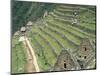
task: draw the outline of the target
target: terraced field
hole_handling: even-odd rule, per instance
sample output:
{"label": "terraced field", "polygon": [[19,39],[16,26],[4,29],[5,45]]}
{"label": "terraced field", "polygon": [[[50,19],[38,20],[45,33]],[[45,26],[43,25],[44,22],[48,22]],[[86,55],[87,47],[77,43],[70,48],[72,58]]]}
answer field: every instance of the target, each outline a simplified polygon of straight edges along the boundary
{"label": "terraced field", "polygon": [[[88,38],[93,47],[94,52],[95,52],[96,38],[96,11],[95,13],[96,7],[94,6],[76,5],[58,4],[49,4],[43,3],[45,4],[39,3],[29,3],[25,5],[22,3],[24,6],[20,8],[20,5],[17,9],[18,9],[18,12],[15,8],[16,12],[14,18],[16,18],[15,22],[14,23],[16,24],[13,24],[19,27],[17,29],[14,25],[13,30],[13,32],[14,34],[12,38],[12,72],[15,73],[22,73],[26,72],[26,65],[28,60],[27,54],[27,50],[25,46],[24,48],[23,40],[20,38],[24,36],[28,38],[29,42],[31,45],[35,53],[38,65],[41,72],[52,71],[53,71],[55,63],[57,62],[58,57],[60,54],[62,50],[67,50],[73,56],[75,56],[81,43],[84,38]],[[24,26],[23,24],[27,25],[26,22],[30,21],[32,22],[32,26],[28,27],[30,28],[28,30],[26,25],[26,32],[25,30],[23,34],[23,31],[19,30],[20,28],[20,27]],[[90,62],[92,63],[88,63],[87,67],[93,68],[95,67],[95,59],[94,60]],[[15,34],[18,29],[19,33],[20,34],[15,35]],[[24,9],[27,5],[27,7],[25,11]],[[21,15],[18,17],[19,13]],[[24,16],[21,16],[22,13]],[[28,59],[30,60],[32,60],[33,59]],[[28,6],[29,4],[29,8]],[[25,13],[26,11],[27,13]],[[85,68],[87,69],[89,68]],[[26,14],[26,17],[25,15]],[[19,21],[20,20],[22,21]],[[16,23],[17,22],[19,23]]]}
{"label": "terraced field", "polygon": [[[37,55],[38,61],[38,63],[40,67],[41,71],[47,71],[51,69],[54,65],[60,52],[65,49],[70,50],[72,53],[73,56],[75,52],[76,52],[80,44],[82,39],[85,38],[89,38],[91,41],[92,42],[94,41],[96,36],[95,37],[96,29],[95,30],[96,26],[95,20],[96,22],[95,16],[95,7],[92,7],[92,8],[88,6],[88,7],[83,6],[79,6],[63,5],[57,5],[55,9],[51,12],[47,12],[49,13],[44,17],[36,22],[34,22],[31,31],[29,33],[30,40],[33,47],[34,48]],[[73,24],[73,20],[76,20],[75,24],[74,22]],[[39,24],[40,21],[40,26]],[[92,10],[93,8],[94,10]]]}

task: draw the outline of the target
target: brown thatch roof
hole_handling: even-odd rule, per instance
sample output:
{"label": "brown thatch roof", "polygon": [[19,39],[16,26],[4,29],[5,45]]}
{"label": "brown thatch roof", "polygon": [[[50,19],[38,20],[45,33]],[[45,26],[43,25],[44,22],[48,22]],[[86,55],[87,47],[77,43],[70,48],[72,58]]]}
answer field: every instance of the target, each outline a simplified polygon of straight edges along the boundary
{"label": "brown thatch roof", "polygon": [[[58,71],[69,70],[75,70],[80,69],[80,66],[77,61],[74,57],[75,56],[72,56],[70,52],[67,50],[62,50],[59,56],[58,57],[58,58],[54,66],[54,71]],[[66,67],[64,67],[64,64],[66,64]]]}

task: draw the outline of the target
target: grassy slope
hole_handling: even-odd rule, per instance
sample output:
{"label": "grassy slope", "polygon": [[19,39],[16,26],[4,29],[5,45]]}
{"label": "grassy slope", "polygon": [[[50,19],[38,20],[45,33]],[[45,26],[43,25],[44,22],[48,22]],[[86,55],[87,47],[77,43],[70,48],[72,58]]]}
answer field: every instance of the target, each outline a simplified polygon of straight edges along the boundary
{"label": "grassy slope", "polygon": [[[48,10],[50,13],[52,9],[52,15],[50,14],[44,18],[40,19],[41,21],[34,22],[34,24],[32,28],[32,30],[30,30],[28,34],[30,39],[31,44],[35,51],[39,66],[42,72],[43,71],[47,71],[53,67],[57,59],[56,55],[55,54],[58,56],[61,51],[61,50],[66,49],[71,49],[72,53],[75,49],[76,51],[79,44],[80,45],[82,37],[83,38],[88,37],[92,40],[95,40],[95,23],[94,25],[95,21],[91,24],[91,18],[93,17],[94,18],[95,16],[90,16],[89,18],[88,14],[92,12],[87,13],[81,13],[79,19],[80,17],[80,26],[76,26],[71,24],[72,23],[68,22],[71,16],[72,18],[73,16],[73,7],[68,6],[68,7],[64,5],[59,5],[55,7],[53,11],[53,8],[49,9],[44,6],[43,7],[43,8],[38,8],[37,11],[34,12],[35,16],[32,17],[36,17],[36,14],[42,14],[43,17],[43,13],[42,11]],[[12,62],[13,62],[12,66],[13,72],[24,72],[24,66],[26,62],[26,60],[25,53],[26,53],[24,48],[21,42],[17,42],[19,41],[15,39],[13,40],[14,44],[16,41],[17,45],[12,49],[12,57],[13,55]],[[88,8],[82,7],[82,8],[80,7],[81,12],[85,12],[87,9]],[[66,36],[66,38],[65,39],[61,36]],[[87,22],[86,21],[87,20],[89,20],[89,23]],[[22,68],[22,70],[19,69]],[[42,10],[41,12],[40,9]],[[88,17],[83,17],[86,16]],[[85,18],[85,21],[83,21],[84,20]],[[37,23],[40,22],[42,23]],[[39,24],[41,25],[36,25]],[[51,5],[50,7],[52,7]],[[95,11],[91,11],[93,12]],[[41,22],[42,21],[44,22]],[[16,61],[18,62],[15,62]],[[22,63],[19,63],[20,62]]]}
{"label": "grassy slope", "polygon": [[[12,72],[15,73],[21,73],[25,72],[25,66],[27,61],[26,60],[26,49],[24,47],[22,42],[18,42],[18,38],[17,40],[18,36],[17,38],[13,38],[13,43],[12,42],[13,46],[15,47],[12,47]],[[16,44],[14,44],[15,43],[16,41]]]}
{"label": "grassy slope", "polygon": [[[47,17],[43,19],[46,23],[41,26],[36,26],[36,29],[34,25],[33,28],[34,32],[32,33],[36,32],[45,37],[45,39],[43,42],[43,38],[41,38],[38,34],[33,37],[37,39],[34,40],[37,40],[40,44],[40,45],[44,47],[43,51],[44,51],[45,54],[44,55],[52,66],[53,66],[54,63],[53,63],[56,59],[53,54],[54,54],[52,50],[53,49],[49,47],[49,46],[45,41],[45,40],[52,44],[52,46],[56,49],[56,53],[58,53],[59,55],[60,51],[64,48],[60,46],[57,42],[56,40],[55,42],[54,37],[55,39],[59,40],[59,41],[66,49],[68,48],[73,49],[77,48],[76,49],[78,48],[74,46],[73,44],[76,44],[79,45],[81,41],[81,39],[85,37],[89,37],[89,38],[94,40],[95,39],[95,35],[88,32],[84,30],[83,31],[81,27],[79,28],[76,27],[69,24],[68,22],[68,25],[66,21],[66,23],[62,23],[64,22],[62,21],[63,22],[55,20],[51,15],[48,15]],[[79,25],[87,29],[88,30],[96,31],[95,30],[95,24],[82,23]],[[56,12],[59,12],[59,14],[64,14],[66,17],[65,13],[66,15],[68,11],[68,15],[72,16],[71,15],[70,12],[73,10],[69,10],[69,8],[67,12],[67,8],[65,12],[63,9],[60,8],[60,10],[58,6]],[[67,39],[64,40],[61,36],[60,33],[63,35],[66,35]],[[86,14],[82,14],[81,17],[81,20],[85,18],[83,17],[82,16],[86,15],[87,17],[87,12]],[[39,62],[40,65],[43,61],[44,60],[42,60],[37,61]],[[33,46],[35,42],[32,42]],[[43,65],[44,67],[44,69],[46,69],[45,67],[47,67]],[[55,12],[54,10],[54,14],[57,15]],[[57,18],[60,16],[58,14],[58,17],[54,17]],[[73,43],[72,45],[71,41],[72,43],[73,41]],[[43,68],[41,65],[40,66]],[[86,10],[85,8],[84,10]],[[53,36],[54,38],[52,38]],[[39,56],[38,58],[40,58]],[[48,67],[50,67],[49,65]],[[62,17],[63,19],[63,16]]]}

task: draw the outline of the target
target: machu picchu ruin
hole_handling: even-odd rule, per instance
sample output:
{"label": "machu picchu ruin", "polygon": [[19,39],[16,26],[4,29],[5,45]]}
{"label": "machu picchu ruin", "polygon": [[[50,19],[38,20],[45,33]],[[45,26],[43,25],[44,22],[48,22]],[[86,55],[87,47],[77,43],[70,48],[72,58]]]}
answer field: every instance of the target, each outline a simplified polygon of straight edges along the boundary
{"label": "machu picchu ruin", "polygon": [[12,27],[12,65],[12,73],[26,73],[43,72],[62,71],[84,70],[95,69],[96,67],[96,6],[88,5],[67,4],[53,3],[33,2],[16,1],[12,1]]}

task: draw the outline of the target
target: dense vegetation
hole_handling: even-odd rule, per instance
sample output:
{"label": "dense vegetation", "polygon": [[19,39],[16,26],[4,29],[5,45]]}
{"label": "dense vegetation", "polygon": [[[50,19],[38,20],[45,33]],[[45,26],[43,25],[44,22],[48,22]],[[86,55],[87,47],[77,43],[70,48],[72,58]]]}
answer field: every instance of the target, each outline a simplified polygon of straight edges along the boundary
{"label": "dense vegetation", "polygon": [[23,44],[23,43],[18,41],[19,39],[19,37],[18,36],[14,36],[12,40],[12,72],[15,73],[24,73],[25,71],[25,67],[27,60],[26,61],[27,57],[26,54],[26,50]]}
{"label": "dense vegetation", "polygon": [[13,34],[23,26],[27,25],[26,24],[29,20],[34,21],[35,21],[39,18],[42,17],[45,11],[45,10],[50,11],[54,8],[55,4],[51,4],[45,3],[47,4],[43,3],[36,3],[30,2],[16,1],[12,1],[12,34]]}

